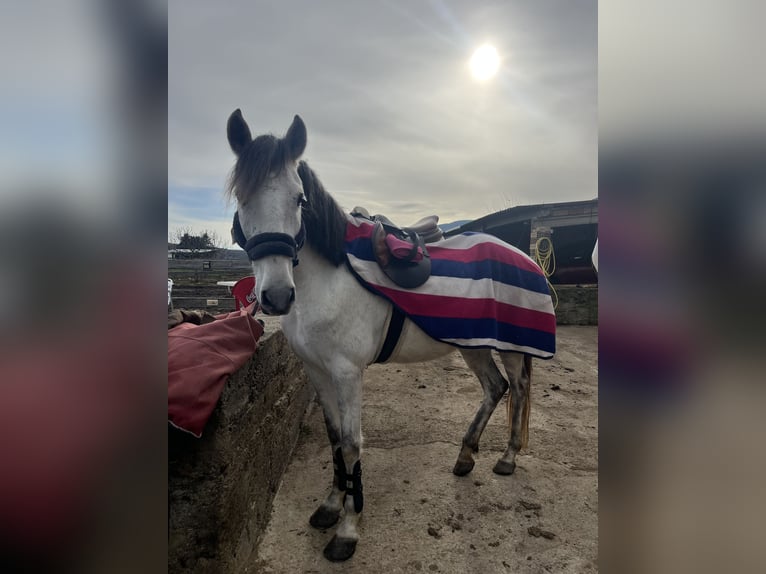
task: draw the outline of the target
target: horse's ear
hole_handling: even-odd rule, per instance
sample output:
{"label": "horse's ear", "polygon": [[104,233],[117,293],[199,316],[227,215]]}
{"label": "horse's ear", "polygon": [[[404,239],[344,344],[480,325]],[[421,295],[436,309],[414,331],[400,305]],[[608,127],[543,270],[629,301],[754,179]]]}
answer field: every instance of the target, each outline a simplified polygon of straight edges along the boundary
{"label": "horse's ear", "polygon": [[234,153],[239,156],[245,148],[252,140],[250,129],[242,116],[241,110],[238,107],[230,116],[227,123],[227,135],[230,146]]}
{"label": "horse's ear", "polygon": [[297,161],[301,156],[305,149],[307,141],[307,133],[305,125],[302,119],[297,115],[295,115],[294,119],[284,139],[291,159]]}

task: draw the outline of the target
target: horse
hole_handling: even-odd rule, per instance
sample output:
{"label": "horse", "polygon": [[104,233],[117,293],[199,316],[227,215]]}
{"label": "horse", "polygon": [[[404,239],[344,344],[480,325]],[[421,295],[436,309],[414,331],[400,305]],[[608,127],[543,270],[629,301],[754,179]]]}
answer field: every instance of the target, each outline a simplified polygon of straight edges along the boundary
{"label": "horse", "polygon": [[[301,158],[307,145],[307,129],[297,114],[283,138],[268,134],[253,138],[239,108],[230,115],[227,124],[228,142],[237,159],[227,181],[226,195],[237,204],[232,235],[248,253],[257,282],[257,296],[264,314],[281,316],[282,330],[292,350],[301,360],[323,412],[334,471],[329,494],[308,519],[311,526],[326,530],[341,520],[334,535],[322,552],[329,561],[345,561],[354,554],[359,538],[358,526],[364,504],[361,464],[362,440],[362,381],[365,368],[377,360],[392,312],[392,303],[362,287],[345,263],[344,236],[349,218],[324,187],[312,169]],[[509,391],[510,436],[506,450],[493,467],[495,474],[510,475],[515,471],[517,453],[528,444],[532,366],[529,354],[509,351],[498,352],[506,377],[498,370],[490,348],[462,348],[432,338],[407,317],[395,360],[401,363],[435,360],[457,351],[477,377],[483,390],[483,399],[463,438],[453,471],[458,476],[468,475],[475,465],[473,454],[478,451],[480,437],[501,398]]]}

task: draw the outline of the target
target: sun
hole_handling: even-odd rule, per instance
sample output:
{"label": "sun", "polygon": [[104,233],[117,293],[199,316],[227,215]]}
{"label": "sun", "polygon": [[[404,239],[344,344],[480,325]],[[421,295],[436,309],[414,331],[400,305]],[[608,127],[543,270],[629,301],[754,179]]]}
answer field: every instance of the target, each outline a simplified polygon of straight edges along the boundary
{"label": "sun", "polygon": [[496,49],[491,44],[484,44],[475,50],[470,60],[470,68],[474,79],[482,82],[490,79],[496,75],[499,69],[500,63],[500,58]]}

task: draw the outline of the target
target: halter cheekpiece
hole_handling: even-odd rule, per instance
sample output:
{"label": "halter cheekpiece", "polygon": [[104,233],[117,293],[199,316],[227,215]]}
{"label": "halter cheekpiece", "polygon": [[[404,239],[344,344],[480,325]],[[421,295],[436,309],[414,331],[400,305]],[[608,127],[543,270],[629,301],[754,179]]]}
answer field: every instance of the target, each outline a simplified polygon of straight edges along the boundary
{"label": "halter cheekpiece", "polygon": [[245,236],[238,218],[238,213],[235,212],[233,220],[232,235],[236,242],[247,254],[249,259],[253,261],[271,255],[280,255],[292,258],[294,266],[298,265],[298,252],[303,246],[305,242],[305,228],[302,221],[298,234],[294,237],[284,233],[260,233],[255,235],[248,240]]}

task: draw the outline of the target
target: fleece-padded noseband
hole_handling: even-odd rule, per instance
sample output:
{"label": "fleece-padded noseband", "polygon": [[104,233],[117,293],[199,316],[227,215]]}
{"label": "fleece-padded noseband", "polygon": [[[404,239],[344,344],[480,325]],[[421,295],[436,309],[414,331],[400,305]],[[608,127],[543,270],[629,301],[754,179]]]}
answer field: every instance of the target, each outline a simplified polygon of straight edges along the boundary
{"label": "fleece-padded noseband", "polygon": [[298,234],[294,237],[284,233],[262,233],[254,235],[248,240],[245,236],[238,218],[238,213],[235,213],[233,221],[232,235],[236,242],[247,254],[249,259],[253,261],[271,255],[280,255],[290,257],[293,261],[293,266],[298,265],[298,252],[303,246],[305,242],[305,228],[302,221]]}

